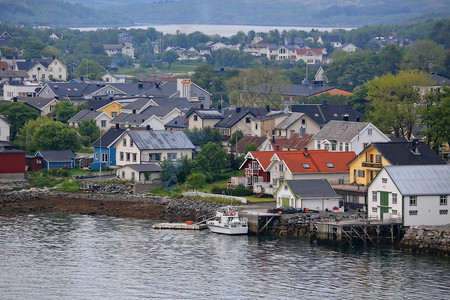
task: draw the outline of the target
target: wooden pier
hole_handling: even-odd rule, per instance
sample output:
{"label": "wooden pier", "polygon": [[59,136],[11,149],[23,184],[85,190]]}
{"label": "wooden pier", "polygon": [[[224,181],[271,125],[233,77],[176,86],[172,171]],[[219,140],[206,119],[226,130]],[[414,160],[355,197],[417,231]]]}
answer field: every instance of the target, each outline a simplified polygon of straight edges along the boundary
{"label": "wooden pier", "polygon": [[153,225],[154,230],[155,229],[167,229],[186,230],[199,230],[206,229],[208,225],[204,224],[194,223],[193,224],[181,223],[160,223]]}
{"label": "wooden pier", "polygon": [[403,235],[403,228],[400,220],[389,220],[389,222],[365,220],[347,220],[349,221],[331,222],[310,222],[310,241],[313,242],[315,241],[320,244],[329,244],[341,246],[351,246],[355,245],[374,246],[385,244],[393,245],[399,242]]}

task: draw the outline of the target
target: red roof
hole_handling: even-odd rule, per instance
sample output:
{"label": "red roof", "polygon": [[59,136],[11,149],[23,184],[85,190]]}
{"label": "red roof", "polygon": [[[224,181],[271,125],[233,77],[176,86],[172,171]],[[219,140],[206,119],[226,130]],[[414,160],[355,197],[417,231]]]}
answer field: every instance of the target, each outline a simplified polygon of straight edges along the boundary
{"label": "red roof", "polygon": [[277,153],[278,158],[283,161],[291,172],[292,173],[318,173],[329,172],[333,173],[338,172],[348,172],[349,168],[345,165],[357,155],[353,152],[330,152],[326,150],[310,150],[305,153],[298,153],[298,151],[286,151]]}
{"label": "red roof", "polygon": [[6,62],[0,62],[0,69],[8,69],[8,63]]}
{"label": "red roof", "polygon": [[296,54],[299,55],[304,55],[309,52],[312,52],[317,55],[321,55],[323,54],[322,49],[316,48],[310,48],[312,49],[304,48],[297,48],[296,50]]}
{"label": "red roof", "polygon": [[[250,152],[254,159],[256,159],[260,164],[264,171],[265,171],[270,164],[271,162],[270,158],[271,159],[275,153],[282,153],[286,152],[293,153],[303,153],[303,151],[252,151]],[[243,166],[245,163],[244,161],[244,163]]]}

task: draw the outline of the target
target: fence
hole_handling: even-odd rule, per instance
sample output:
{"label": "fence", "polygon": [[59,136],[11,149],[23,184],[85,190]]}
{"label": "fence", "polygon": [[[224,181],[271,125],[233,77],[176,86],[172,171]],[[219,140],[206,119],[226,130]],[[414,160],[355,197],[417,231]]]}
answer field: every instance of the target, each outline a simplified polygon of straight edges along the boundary
{"label": "fence", "polygon": [[239,197],[226,195],[218,194],[213,194],[198,192],[182,192],[183,196],[196,196],[206,198],[212,197],[213,198],[219,198],[238,201],[242,203],[247,203],[247,199],[243,197]]}

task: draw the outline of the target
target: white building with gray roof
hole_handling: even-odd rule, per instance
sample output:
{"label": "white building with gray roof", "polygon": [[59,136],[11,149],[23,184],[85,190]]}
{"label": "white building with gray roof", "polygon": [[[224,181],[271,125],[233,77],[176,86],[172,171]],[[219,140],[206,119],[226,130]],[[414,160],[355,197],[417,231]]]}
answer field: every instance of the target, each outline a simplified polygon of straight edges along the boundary
{"label": "white building with gray roof", "polygon": [[389,142],[390,138],[388,137],[375,126],[371,123],[362,122],[336,121],[332,120],[325,125],[313,138],[314,142],[311,146],[312,149],[319,150],[323,149],[331,151],[352,151],[358,154],[367,146],[372,143],[381,142]]}
{"label": "white building with gray roof", "polygon": [[392,218],[401,218],[404,226],[427,225],[441,225],[450,224],[449,206],[450,188],[450,165],[406,165],[402,166],[388,166],[384,167],[367,187],[367,195],[368,217],[380,220]]}
{"label": "white building with gray roof", "polygon": [[149,130],[126,130],[115,144],[116,152],[116,165],[121,166],[131,164],[143,164],[154,163],[158,164],[167,159],[175,161],[180,159],[185,156],[192,158],[195,147],[183,131]]}

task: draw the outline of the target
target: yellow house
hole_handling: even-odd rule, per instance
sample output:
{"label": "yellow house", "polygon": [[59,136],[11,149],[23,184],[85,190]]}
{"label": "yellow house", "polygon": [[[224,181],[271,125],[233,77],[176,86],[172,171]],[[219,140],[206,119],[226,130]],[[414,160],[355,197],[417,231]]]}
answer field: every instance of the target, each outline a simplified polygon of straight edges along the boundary
{"label": "yellow house", "polygon": [[115,101],[112,102],[96,110],[104,112],[110,116],[114,118],[120,114],[121,113],[121,109],[124,105],[121,104]]}
{"label": "yellow house", "polygon": [[371,144],[367,147],[348,164],[350,171],[350,182],[358,184],[367,185],[371,182],[384,166],[395,165],[423,165],[446,164],[426,143],[415,141],[411,142],[398,142],[376,143]]}

